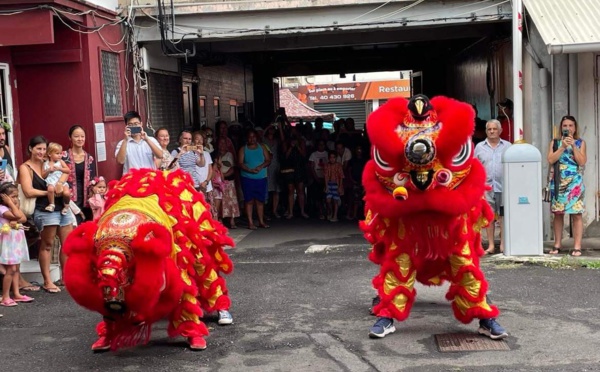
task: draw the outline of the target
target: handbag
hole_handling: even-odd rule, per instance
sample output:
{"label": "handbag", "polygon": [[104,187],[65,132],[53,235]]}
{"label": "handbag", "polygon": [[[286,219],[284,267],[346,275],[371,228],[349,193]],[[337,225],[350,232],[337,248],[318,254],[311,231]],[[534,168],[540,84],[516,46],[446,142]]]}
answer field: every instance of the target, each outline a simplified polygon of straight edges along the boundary
{"label": "handbag", "polygon": [[20,210],[23,212],[25,216],[29,218],[34,213],[36,198],[30,198],[26,197],[24,193],[20,184],[18,184],[18,195],[20,203]]}
{"label": "handbag", "polygon": [[[23,191],[20,182],[17,186],[18,190],[18,195],[20,203],[20,209],[24,214],[28,218],[32,216],[34,212],[35,207],[36,199],[35,197],[31,198],[26,197]],[[31,177],[33,177],[33,170],[27,165],[31,174]]]}
{"label": "handbag", "polygon": [[[551,180],[554,179],[555,183],[555,195],[558,195],[558,189],[560,186],[560,174],[558,166],[560,165],[558,160],[553,164],[548,164],[547,181],[546,186],[542,190],[542,198],[543,202],[550,203],[552,199],[552,193],[550,189]],[[555,140],[553,140],[553,151],[556,151],[558,148],[558,142]]]}
{"label": "handbag", "polygon": [[551,165],[549,165],[548,168],[548,173],[546,186],[542,189],[542,198],[543,202],[549,203],[551,202],[551,198],[550,183]]}

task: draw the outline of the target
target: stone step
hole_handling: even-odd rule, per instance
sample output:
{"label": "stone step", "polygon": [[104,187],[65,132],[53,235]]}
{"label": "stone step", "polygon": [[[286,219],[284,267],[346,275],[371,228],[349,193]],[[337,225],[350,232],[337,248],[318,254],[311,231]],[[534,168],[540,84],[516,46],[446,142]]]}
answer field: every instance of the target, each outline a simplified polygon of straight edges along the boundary
{"label": "stone step", "polygon": [[[38,260],[31,260],[29,261],[24,261],[21,263],[20,270],[21,274],[25,280],[31,282],[44,283],[40,268]],[[50,264],[50,270],[51,280],[54,282],[60,279],[60,266],[57,264]]]}

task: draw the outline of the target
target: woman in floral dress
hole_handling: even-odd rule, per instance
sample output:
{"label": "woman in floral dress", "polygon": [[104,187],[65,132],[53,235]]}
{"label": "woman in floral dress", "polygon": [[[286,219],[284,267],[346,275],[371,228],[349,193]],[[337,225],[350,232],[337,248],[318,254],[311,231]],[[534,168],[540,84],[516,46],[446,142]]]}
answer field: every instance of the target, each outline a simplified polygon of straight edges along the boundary
{"label": "woman in floral dress", "polygon": [[228,151],[228,146],[227,142],[224,138],[220,138],[217,144],[217,150],[218,154],[216,159],[217,165],[219,168],[223,177],[222,184],[221,218],[229,218],[230,226],[231,229],[237,229],[235,218],[240,216],[240,212],[235,183],[235,166],[234,155]]}
{"label": "woman in floral dress", "polygon": [[583,231],[583,222],[582,215],[585,209],[584,201],[585,189],[583,181],[584,166],[587,160],[585,140],[579,138],[577,122],[573,116],[563,116],[560,126],[562,136],[560,140],[555,140],[557,144],[551,143],[548,152],[548,160],[551,166],[557,162],[560,175],[560,184],[556,195],[553,176],[550,187],[552,197],[551,204],[551,210],[554,215],[554,228],[555,240],[554,247],[550,254],[560,254],[565,214],[571,215],[574,241],[574,249],[571,256],[580,256]]}

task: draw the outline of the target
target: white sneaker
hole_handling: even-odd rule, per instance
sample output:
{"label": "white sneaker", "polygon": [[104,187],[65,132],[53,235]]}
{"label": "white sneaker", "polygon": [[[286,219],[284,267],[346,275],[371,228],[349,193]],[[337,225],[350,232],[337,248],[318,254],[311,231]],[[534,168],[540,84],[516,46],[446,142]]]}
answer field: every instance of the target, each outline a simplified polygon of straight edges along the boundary
{"label": "white sneaker", "polygon": [[221,325],[229,325],[233,323],[233,318],[229,311],[225,310],[219,310],[219,315],[218,324]]}

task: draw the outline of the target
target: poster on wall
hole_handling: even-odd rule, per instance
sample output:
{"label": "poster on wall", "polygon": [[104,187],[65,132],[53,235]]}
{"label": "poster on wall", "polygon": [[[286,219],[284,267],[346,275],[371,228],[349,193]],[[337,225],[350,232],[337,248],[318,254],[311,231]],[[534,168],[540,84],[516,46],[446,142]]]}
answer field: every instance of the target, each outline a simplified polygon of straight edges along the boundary
{"label": "poster on wall", "polygon": [[105,142],[99,142],[97,143],[96,144],[96,150],[97,160],[98,162],[102,162],[107,160],[107,156]]}
{"label": "poster on wall", "polygon": [[106,141],[105,136],[105,128],[104,123],[96,123],[94,124],[95,132],[95,138],[96,142],[104,142]]}

